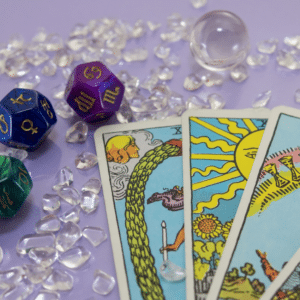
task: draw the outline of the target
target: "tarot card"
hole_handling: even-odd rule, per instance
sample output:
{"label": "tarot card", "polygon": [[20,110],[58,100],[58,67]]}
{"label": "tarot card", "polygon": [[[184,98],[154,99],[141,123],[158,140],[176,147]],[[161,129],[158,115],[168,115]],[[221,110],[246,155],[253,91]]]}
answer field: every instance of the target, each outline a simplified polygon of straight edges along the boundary
{"label": "tarot card", "polygon": [[141,300],[145,299],[178,300],[186,299],[185,279],[185,250],[183,246],[179,247],[184,238],[183,233],[184,216],[183,211],[183,186],[181,126],[181,118],[163,121],[147,122],[108,126],[98,129],[95,134],[96,149],[98,154],[100,170],[109,225],[121,299]]}
{"label": "tarot card", "polygon": [[280,273],[260,299],[263,300],[293,299],[295,300],[300,299],[300,247],[298,250],[289,262],[285,265]]}
{"label": "tarot card", "polygon": [[269,112],[268,110],[226,110],[220,111],[202,110],[200,111],[188,112],[183,115],[183,149],[185,212],[185,236],[187,276],[187,299],[205,299],[208,293],[213,279],[234,218],[263,134]]}
{"label": "tarot card", "polygon": [[300,242],[295,234],[300,230],[299,214],[300,208],[300,174],[299,170],[300,156],[300,137],[297,129],[300,125],[300,111],[292,108],[282,107],[277,107],[272,112],[264,133],[263,137],[235,218],[218,268],[207,299],[248,299],[259,299],[270,284],[275,279],[285,263],[290,259],[300,246]]}

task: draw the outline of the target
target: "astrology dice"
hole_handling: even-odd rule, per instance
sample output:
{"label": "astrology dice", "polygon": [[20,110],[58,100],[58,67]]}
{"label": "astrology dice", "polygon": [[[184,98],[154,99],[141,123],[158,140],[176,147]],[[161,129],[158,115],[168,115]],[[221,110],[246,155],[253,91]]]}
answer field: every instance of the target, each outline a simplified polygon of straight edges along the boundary
{"label": "astrology dice", "polygon": [[57,120],[53,107],[47,98],[40,93],[34,90],[16,88],[9,92],[0,102],[0,142],[8,146],[27,150],[31,151],[37,148],[50,132]]}
{"label": "astrology dice", "polygon": [[30,192],[32,188],[32,180],[26,168],[23,163],[19,160],[15,158],[7,156],[0,156],[0,217],[10,217],[16,214],[16,213],[25,201]]}
{"label": "astrology dice", "polygon": [[87,122],[92,122],[106,119],[113,115],[113,113],[119,109],[124,93],[124,86],[118,78],[102,63],[96,61],[79,65],[76,67],[70,76],[65,92],[65,98],[69,105],[75,110],[77,114]]}

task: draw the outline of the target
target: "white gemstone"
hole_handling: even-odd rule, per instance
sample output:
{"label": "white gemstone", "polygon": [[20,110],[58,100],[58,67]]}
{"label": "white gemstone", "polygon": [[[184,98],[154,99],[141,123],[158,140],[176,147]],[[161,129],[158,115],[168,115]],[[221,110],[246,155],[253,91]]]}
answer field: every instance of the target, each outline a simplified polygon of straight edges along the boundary
{"label": "white gemstone", "polygon": [[89,31],[89,27],[83,24],[79,23],[78,23],[76,24],[75,24],[70,34],[70,36],[87,35]]}
{"label": "white gemstone", "polygon": [[194,8],[198,9],[199,8],[203,7],[207,4],[207,0],[190,0],[190,1]]}
{"label": "white gemstone", "polygon": [[65,223],[70,222],[78,223],[80,218],[79,219],[80,208],[79,206],[75,206],[61,215],[59,219],[63,222]]}
{"label": "white gemstone", "polygon": [[3,300],[21,300],[26,299],[33,293],[34,289],[34,285],[25,277],[17,284],[19,285],[13,286],[2,294],[0,299]]}
{"label": "white gemstone", "polygon": [[136,77],[131,77],[131,79],[126,82],[125,83],[125,91],[124,95],[127,100],[130,100],[138,93],[139,89],[139,79]]}
{"label": "white gemstone", "polygon": [[239,83],[247,79],[248,77],[248,71],[246,66],[241,64],[236,66],[230,72],[231,77],[234,81]]}
{"label": "white gemstone", "polygon": [[284,43],[289,46],[297,47],[298,48],[300,44],[300,35],[297,36],[287,37],[284,38]]}
{"label": "white gemstone", "polygon": [[53,98],[58,99],[63,99],[64,97],[65,90],[66,88],[66,84],[62,83],[58,85],[53,88],[52,89],[52,94]]}
{"label": "white gemstone", "polygon": [[40,82],[40,77],[37,75],[31,75],[27,77],[28,78],[22,81],[20,81],[14,86],[17,88],[30,89],[34,89]]}
{"label": "white gemstone", "polygon": [[161,33],[160,35],[161,39],[166,42],[176,42],[182,39],[182,34],[180,32],[176,31],[167,31],[169,32]]}
{"label": "white gemstone", "polygon": [[2,271],[0,271],[0,289],[6,289],[18,284],[22,279],[24,272],[23,268],[18,266],[19,267],[14,267],[8,270]]}
{"label": "white gemstone", "polygon": [[68,49],[64,48],[57,51],[55,57],[53,58],[53,62],[58,66],[61,67],[65,67],[70,66],[73,60],[73,53]]}
{"label": "white gemstone", "polygon": [[178,66],[181,64],[181,61],[179,56],[173,53],[168,56],[168,57],[163,60],[165,65],[169,67]]}
{"label": "white gemstone", "polygon": [[209,95],[208,95],[207,99],[212,109],[217,110],[217,109],[221,109],[225,106],[225,102],[222,96],[218,94],[214,93]]}
{"label": "white gemstone", "polygon": [[98,159],[96,155],[92,153],[84,151],[85,152],[83,152],[75,157],[75,165],[77,169],[89,169],[93,167],[98,163]]}
{"label": "white gemstone", "polygon": [[57,34],[49,34],[45,40],[45,46],[47,51],[56,51],[60,50],[63,46],[63,39]]}
{"label": "white gemstone", "polygon": [[272,39],[265,40],[257,43],[257,49],[262,53],[271,54],[275,52],[277,48],[278,43],[278,39],[270,38]]}
{"label": "white gemstone", "polygon": [[22,161],[23,161],[27,158],[28,154],[29,153],[25,150],[19,149],[8,147],[6,147],[5,151],[2,152],[5,152],[0,155],[3,155],[10,156],[18,159]]}
{"label": "white gemstone", "polygon": [[209,108],[209,107],[206,102],[206,101],[196,95],[192,95],[194,96],[191,96],[187,99],[186,106],[187,109],[205,109]]}
{"label": "white gemstone", "polygon": [[162,277],[168,281],[173,282],[175,282],[183,280],[185,278],[186,274],[184,269],[176,265],[172,262],[168,260],[166,261],[164,261],[160,267],[159,271]]}
{"label": "white gemstone", "polygon": [[267,64],[269,60],[269,56],[265,54],[257,54],[253,55],[249,55],[246,60],[247,64],[251,66],[262,66]]}
{"label": "white gemstone", "polygon": [[82,246],[78,246],[73,248],[72,248],[65,252],[60,254],[58,258],[58,261],[62,264],[68,268],[72,269],[81,267],[90,257],[91,256],[91,252],[87,250]]}
{"label": "white gemstone", "polygon": [[161,23],[154,23],[150,21],[147,21],[147,24],[150,30],[153,31],[154,31],[161,27]]}
{"label": "white gemstone", "polygon": [[138,94],[129,101],[129,103],[130,107],[133,112],[145,112],[149,109],[146,102],[146,98],[141,94]]}
{"label": "white gemstone", "polygon": [[86,192],[82,192],[80,203],[81,209],[85,211],[86,213],[90,213],[96,210],[99,204],[99,197],[98,195],[94,193],[89,191],[84,191]]}
{"label": "white gemstone", "polygon": [[44,51],[36,50],[28,50],[25,52],[25,56],[27,57],[29,63],[30,63],[35,66],[37,66],[43,63],[49,59],[49,57]]}
{"label": "white gemstone", "polygon": [[181,116],[182,114],[185,110],[186,109],[185,104],[184,97],[181,95],[175,92],[172,92],[170,96],[169,103],[170,108],[174,111],[176,115]]}
{"label": "white gemstone", "polygon": [[172,13],[171,15],[167,17],[167,19],[168,27],[172,29],[176,29],[181,26],[182,20],[182,16],[178,13]]}
{"label": "white gemstone", "polygon": [[133,77],[129,74],[127,70],[122,70],[116,75],[119,80],[123,83],[126,83],[130,81],[130,79],[131,81]]}
{"label": "white gemstone", "polygon": [[210,73],[207,73],[201,77],[202,80],[207,87],[218,86],[222,85],[224,81],[224,79],[222,75],[221,74],[209,72]]}
{"label": "white gemstone", "polygon": [[268,90],[258,95],[256,99],[254,101],[252,105],[253,108],[262,108],[266,106],[270,99],[272,94],[271,90]]}
{"label": "white gemstone", "polygon": [[145,48],[135,48],[137,49],[128,50],[124,52],[123,53],[123,58],[126,62],[139,61],[143,61],[147,59],[148,57],[148,50]]}
{"label": "white gemstone", "polygon": [[86,141],[88,134],[88,124],[83,121],[79,121],[77,122],[67,130],[66,135],[66,141],[69,143],[82,143]]}
{"label": "white gemstone", "polygon": [[88,226],[84,228],[82,232],[84,237],[95,247],[96,247],[106,240],[107,238],[107,236],[105,232],[102,228],[96,227]]}
{"label": "white gemstone", "polygon": [[56,114],[63,118],[67,119],[73,117],[75,115],[75,111],[71,108],[65,100],[61,100],[56,103],[54,107]]}
{"label": "white gemstone", "polygon": [[37,29],[37,33],[36,34],[32,39],[32,41],[40,43],[45,41],[47,37],[47,34],[45,28],[41,27]]}
{"label": "white gemstone", "polygon": [[42,266],[34,264],[34,265],[29,264],[25,264],[24,266],[23,264],[23,268],[27,277],[33,284],[37,284],[42,282],[44,280],[51,274],[52,270],[51,268]]}
{"label": "white gemstone", "polygon": [[154,54],[159,58],[164,59],[168,57],[170,53],[171,48],[166,46],[167,45],[161,44],[160,44],[154,48]]}
{"label": "white gemstone", "polygon": [[82,192],[87,191],[94,192],[92,193],[99,194],[100,192],[102,187],[102,183],[101,183],[100,179],[96,178],[90,178],[83,186],[81,190]]}
{"label": "white gemstone", "polygon": [[75,205],[79,204],[80,200],[80,196],[79,192],[75,188],[67,186],[66,187],[62,187],[58,190],[57,191],[58,195],[62,198],[67,202],[71,204],[71,205]]}
{"label": "white gemstone", "polygon": [[57,65],[51,60],[49,60],[44,66],[41,71],[43,75],[48,76],[54,76],[56,72],[57,68]]}
{"label": "white gemstone", "polygon": [[45,268],[50,266],[57,260],[58,256],[58,250],[52,247],[38,247],[30,249],[30,250],[28,254],[29,258],[34,262],[37,264],[42,266],[45,267]]}
{"label": "white gemstone", "polygon": [[203,81],[200,77],[195,74],[189,74],[185,79],[183,85],[186,90],[193,91],[198,89],[203,85]]}
{"label": "white gemstone", "polygon": [[61,198],[58,195],[54,194],[44,194],[42,200],[42,206],[44,211],[53,212],[57,211],[59,209],[61,204],[60,201]]}
{"label": "white gemstone", "polygon": [[300,103],[300,89],[297,89],[294,94],[295,101],[298,103]]}
{"label": "white gemstone", "polygon": [[55,182],[52,188],[56,191],[60,190],[60,188],[70,186],[73,182],[73,173],[71,169],[67,166],[65,166],[56,174],[55,178]]}
{"label": "white gemstone", "polygon": [[34,300],[59,300],[60,298],[60,294],[55,291],[41,290],[40,290],[37,296]]}
{"label": "white gemstone", "polygon": [[92,287],[94,291],[95,292],[101,295],[106,295],[110,293],[114,287],[116,282],[115,281],[114,277],[111,276],[104,272],[100,270],[95,270],[94,275],[94,281]]}
{"label": "white gemstone", "polygon": [[61,230],[58,234],[56,238],[56,249],[60,251],[60,252],[64,252],[71,248],[77,241],[81,238],[82,234],[80,227],[76,224],[72,222],[68,222],[63,225],[63,226]]}
{"label": "white gemstone", "polygon": [[76,51],[80,50],[82,48],[87,46],[88,44],[88,40],[83,36],[73,36],[75,37],[71,37],[66,41],[67,45],[71,50]]}
{"label": "white gemstone", "polygon": [[163,65],[158,67],[158,78],[161,80],[171,80],[173,77],[173,72],[171,68],[167,66]]}
{"label": "white gemstone", "polygon": [[158,79],[158,74],[156,70],[152,69],[150,72],[150,76],[149,74],[141,84],[140,87],[149,90],[151,92],[154,87],[155,87],[158,82],[159,78]]}
{"label": "white gemstone", "polygon": [[116,117],[119,122],[123,124],[125,123],[129,123],[134,121],[134,119],[133,114],[128,102],[124,97],[123,99],[119,109],[116,113]]}
{"label": "white gemstone", "polygon": [[24,43],[24,39],[20,34],[16,33],[16,34],[11,35],[9,39],[8,46],[8,48],[12,48],[19,49],[23,47]]}
{"label": "white gemstone", "polygon": [[53,215],[48,215],[44,217],[36,223],[35,228],[36,233],[55,232],[59,230],[60,228],[60,222],[57,216]]}
{"label": "white gemstone", "polygon": [[72,72],[72,69],[69,67],[64,67],[66,68],[62,68],[62,73],[64,77],[64,78],[68,80]]}
{"label": "white gemstone", "polygon": [[73,278],[70,274],[65,271],[57,269],[53,269],[52,273],[42,284],[45,289],[56,291],[54,290],[66,291],[71,290],[73,286]]}
{"label": "white gemstone", "polygon": [[27,64],[27,62],[24,56],[22,55],[16,55],[16,56],[6,59],[5,64],[5,71],[9,77],[21,77],[25,75],[30,72],[30,68]]}
{"label": "white gemstone", "polygon": [[276,57],[277,63],[281,66],[285,67],[289,69],[294,70],[300,69],[300,62],[295,55],[297,53],[293,51],[283,50],[279,50]]}
{"label": "white gemstone", "polygon": [[137,20],[133,28],[131,33],[132,37],[137,38],[142,37],[146,32],[146,26],[143,20],[139,19],[140,20]]}

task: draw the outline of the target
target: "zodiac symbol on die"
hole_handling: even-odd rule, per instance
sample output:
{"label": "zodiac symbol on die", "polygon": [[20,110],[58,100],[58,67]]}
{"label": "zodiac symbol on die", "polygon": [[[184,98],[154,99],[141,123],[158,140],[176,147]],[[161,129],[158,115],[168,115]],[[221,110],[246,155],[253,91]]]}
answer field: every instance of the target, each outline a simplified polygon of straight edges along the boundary
{"label": "zodiac symbol on die", "polygon": [[[0,131],[4,134],[6,134],[8,131],[8,126],[7,122],[6,122],[3,114],[1,114],[0,117]],[[5,130],[3,129],[2,124],[2,122],[5,126]]]}
{"label": "zodiac symbol on die", "polygon": [[[25,131],[32,131],[31,134],[34,134],[38,132],[38,127],[33,128],[35,127],[33,127],[33,122],[29,119],[25,119],[22,123],[21,128]],[[30,126],[31,127],[27,127],[27,125],[25,124],[29,124]]]}

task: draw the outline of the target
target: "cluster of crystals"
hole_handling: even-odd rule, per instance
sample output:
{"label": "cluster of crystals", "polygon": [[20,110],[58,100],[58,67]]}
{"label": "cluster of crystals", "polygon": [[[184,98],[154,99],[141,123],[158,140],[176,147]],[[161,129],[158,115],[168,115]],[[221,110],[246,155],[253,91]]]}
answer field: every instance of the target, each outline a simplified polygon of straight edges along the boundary
{"label": "cluster of crystals", "polygon": [[[98,246],[108,238],[103,229],[99,227],[87,226],[82,229],[78,225],[81,209],[86,213],[91,213],[97,209],[99,202],[99,194],[102,188],[101,181],[97,178],[90,178],[83,186],[81,190],[81,195],[75,188],[71,186],[73,182],[73,174],[69,167],[65,167],[59,171],[55,179],[53,190],[57,192],[56,194],[44,194],[42,201],[42,210],[48,214],[41,219],[34,225],[35,233],[27,234],[20,238],[15,249],[19,255],[27,256],[32,263],[14,267],[8,270],[0,271],[0,289],[5,289],[0,298],[3,299],[25,299],[42,286],[42,289],[38,291],[38,296],[34,299],[60,299],[59,291],[68,291],[72,289],[74,280],[72,275],[66,270],[55,267],[58,263],[69,269],[78,269],[84,265],[90,258],[92,253],[83,246],[75,244],[83,237],[86,238],[94,248]],[[98,294],[105,295],[111,292],[115,284],[115,279],[111,276],[100,270],[95,270],[93,283],[91,283],[91,288]],[[66,201],[74,207],[57,216],[62,201]],[[2,248],[0,246],[0,264],[3,257]]]}

